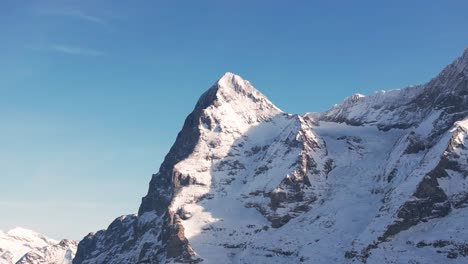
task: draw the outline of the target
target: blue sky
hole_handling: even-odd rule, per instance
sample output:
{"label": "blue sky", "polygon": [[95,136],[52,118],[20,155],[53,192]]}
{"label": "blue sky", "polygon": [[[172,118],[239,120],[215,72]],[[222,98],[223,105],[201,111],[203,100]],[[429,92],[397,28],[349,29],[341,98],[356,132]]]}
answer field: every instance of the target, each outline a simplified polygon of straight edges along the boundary
{"label": "blue sky", "polygon": [[106,227],[117,216],[137,211],[141,198],[146,192],[151,174],[155,172],[197,99],[224,72],[231,71],[249,80],[283,110],[292,113],[324,110],[354,93],[368,94],[376,90],[397,88],[426,82],[458,56],[468,44],[468,1],[109,1],[105,0],[57,1],[19,1],[7,0],[0,3],[0,143],[0,171],[2,186],[0,194],[0,230],[22,225],[54,237],[79,239],[88,232]]}

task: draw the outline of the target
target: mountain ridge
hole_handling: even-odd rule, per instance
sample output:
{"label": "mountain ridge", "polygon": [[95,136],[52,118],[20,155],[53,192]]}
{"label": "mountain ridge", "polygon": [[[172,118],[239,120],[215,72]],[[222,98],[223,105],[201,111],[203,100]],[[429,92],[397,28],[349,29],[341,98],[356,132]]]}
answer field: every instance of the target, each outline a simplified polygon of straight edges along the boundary
{"label": "mountain ridge", "polygon": [[[358,261],[365,263],[388,263],[402,259],[409,261],[450,260],[454,263],[462,263],[468,254],[468,228],[459,220],[468,203],[467,170],[468,114],[468,48],[461,57],[443,69],[440,74],[426,84],[385,92],[378,92],[368,96],[354,95],[325,112],[294,115],[284,113],[248,82],[234,74],[228,72],[201,96],[157,173],[152,176],[147,195],[143,198],[138,214],[118,218],[105,230],[86,236],[80,243],[73,263],[194,263],[280,263],[289,262],[324,263],[330,260],[339,263]],[[438,226],[458,228],[443,233]],[[438,250],[440,242],[444,245],[442,250]],[[434,237],[438,240],[425,241]]]}
{"label": "mountain ridge", "polygon": [[62,263],[64,264],[71,263],[77,248],[79,242],[65,239],[59,241],[48,238],[37,232],[28,229],[17,227],[6,232],[0,231],[0,264],[28,264],[51,263]]}

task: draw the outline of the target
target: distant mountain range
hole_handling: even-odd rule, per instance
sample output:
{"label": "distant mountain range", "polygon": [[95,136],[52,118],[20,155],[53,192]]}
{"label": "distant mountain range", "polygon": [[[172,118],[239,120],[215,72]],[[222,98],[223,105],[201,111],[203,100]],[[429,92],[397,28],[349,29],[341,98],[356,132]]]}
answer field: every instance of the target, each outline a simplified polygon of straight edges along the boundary
{"label": "distant mountain range", "polygon": [[65,240],[58,241],[48,238],[36,232],[22,228],[15,228],[5,233],[0,230],[0,264],[71,264],[77,248],[78,242],[64,239]]}

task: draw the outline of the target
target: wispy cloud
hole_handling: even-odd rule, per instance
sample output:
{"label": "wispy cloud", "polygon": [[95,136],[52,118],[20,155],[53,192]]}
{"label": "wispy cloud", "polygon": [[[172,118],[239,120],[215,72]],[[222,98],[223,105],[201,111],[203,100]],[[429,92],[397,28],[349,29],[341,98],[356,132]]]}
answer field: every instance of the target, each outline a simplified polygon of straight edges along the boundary
{"label": "wispy cloud", "polygon": [[85,12],[79,9],[73,8],[56,8],[52,9],[43,9],[40,11],[44,14],[49,15],[54,15],[63,16],[71,18],[78,19],[84,21],[98,24],[107,25],[107,21],[101,17],[96,16]]}
{"label": "wispy cloud", "polygon": [[80,47],[66,45],[62,45],[58,44],[60,45],[50,45],[49,49],[53,51],[71,55],[86,56],[101,56],[105,55],[105,53],[101,51],[93,49]]}
{"label": "wispy cloud", "polygon": [[102,24],[106,24],[106,21],[103,19],[99,17],[88,14],[83,12],[79,10],[73,10],[69,9],[71,10],[62,10],[61,15],[72,17],[86,21],[96,23]]}

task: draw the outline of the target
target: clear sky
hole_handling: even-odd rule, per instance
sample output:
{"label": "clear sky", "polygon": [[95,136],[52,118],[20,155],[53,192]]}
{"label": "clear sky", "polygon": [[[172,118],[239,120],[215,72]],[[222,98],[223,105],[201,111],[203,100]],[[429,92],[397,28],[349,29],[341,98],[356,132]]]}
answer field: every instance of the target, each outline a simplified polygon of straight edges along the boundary
{"label": "clear sky", "polygon": [[31,1],[2,0],[0,4],[0,228],[4,230],[17,226],[34,229],[52,237],[79,239],[89,232],[104,228],[117,216],[136,212],[152,173],[156,171],[182,125],[185,116],[190,112],[201,93],[226,71],[234,72],[249,80],[283,110],[292,113],[324,110],[354,93],[368,94],[377,90],[398,88],[427,81],[463,52],[468,45],[468,1],[218,1],[117,1],[113,0],[47,1]]}

